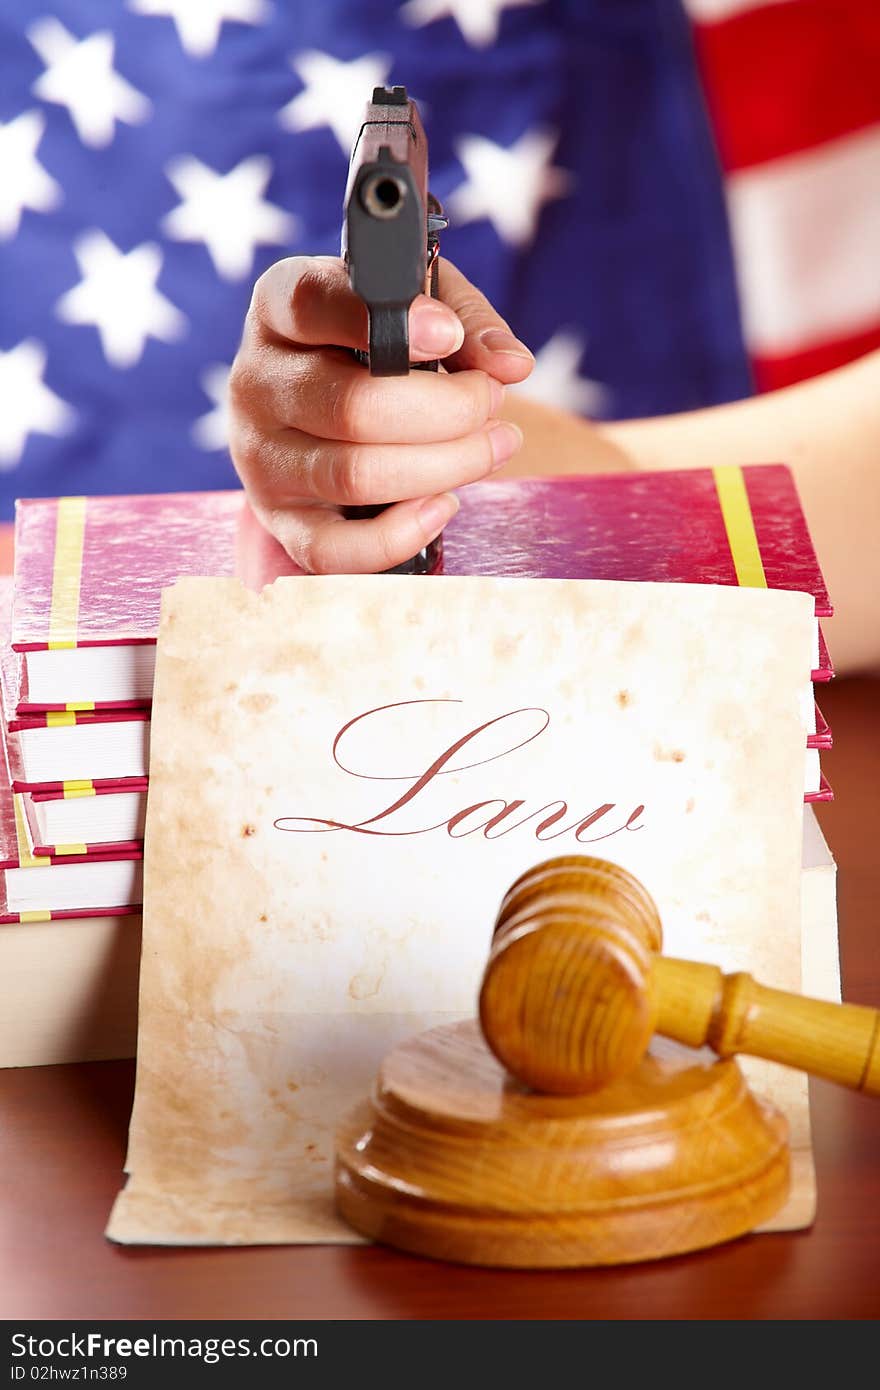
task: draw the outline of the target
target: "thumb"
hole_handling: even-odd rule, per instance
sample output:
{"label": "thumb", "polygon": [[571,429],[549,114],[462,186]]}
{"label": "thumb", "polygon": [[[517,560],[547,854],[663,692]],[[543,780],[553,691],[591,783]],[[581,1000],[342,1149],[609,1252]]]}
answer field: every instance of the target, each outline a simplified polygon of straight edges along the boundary
{"label": "thumb", "polygon": [[462,345],[456,352],[443,360],[449,370],[481,369],[505,385],[520,382],[528,376],[534,364],[534,356],[514,334],[482,293],[449,261],[444,259],[439,262],[439,296],[455,313],[463,326],[465,335]]}

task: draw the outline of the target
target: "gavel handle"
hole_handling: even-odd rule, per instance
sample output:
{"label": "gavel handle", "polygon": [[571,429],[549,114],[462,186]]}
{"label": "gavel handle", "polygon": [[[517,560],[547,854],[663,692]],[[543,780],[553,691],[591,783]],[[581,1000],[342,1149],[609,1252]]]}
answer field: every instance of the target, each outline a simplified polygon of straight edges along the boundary
{"label": "gavel handle", "polygon": [[725,974],[715,966],[660,956],[655,959],[653,981],[658,1033],[696,1047],[707,1044],[722,1057],[740,1053],[778,1062],[874,1096],[880,1095],[880,1011],[866,1006],[826,1002],[763,986],[746,973]]}

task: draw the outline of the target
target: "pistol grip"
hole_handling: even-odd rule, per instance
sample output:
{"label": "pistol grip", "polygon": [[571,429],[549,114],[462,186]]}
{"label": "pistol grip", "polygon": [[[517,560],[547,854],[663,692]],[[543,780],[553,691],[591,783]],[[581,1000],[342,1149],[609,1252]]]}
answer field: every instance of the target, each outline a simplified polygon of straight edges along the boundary
{"label": "pistol grip", "polygon": [[410,368],[408,330],[408,305],[384,305],[369,310],[369,362],[371,374],[378,376],[398,376],[408,374]]}
{"label": "pistol grip", "polygon": [[[355,355],[361,363],[368,366],[372,375],[383,376],[406,375],[411,368],[437,371],[440,363],[436,360],[413,364],[409,362],[408,317],[409,305],[385,306],[369,311],[369,353],[355,350]],[[387,573],[427,575],[441,572],[443,559],[442,536],[438,536],[415,555]],[[342,515],[347,519],[370,519],[385,510],[385,505],[343,506]],[[437,258],[432,260],[429,289],[432,297],[438,297]]]}

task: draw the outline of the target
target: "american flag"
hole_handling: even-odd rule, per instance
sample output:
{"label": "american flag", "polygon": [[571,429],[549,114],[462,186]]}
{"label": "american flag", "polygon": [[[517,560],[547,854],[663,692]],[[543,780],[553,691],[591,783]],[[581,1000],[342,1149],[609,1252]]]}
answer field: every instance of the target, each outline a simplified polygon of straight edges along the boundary
{"label": "american flag", "polygon": [[236,482],[226,443],[225,384],[255,277],[280,255],[338,252],[343,189],[351,143],[374,84],[403,83],[420,105],[429,140],[432,187],[451,217],[441,248],[486,292],[538,357],[527,391],[555,405],[605,419],[692,409],[780,386],[838,365],[880,344],[880,2],[874,0],[354,0],[0,0],[0,459],[3,518],[11,517],[14,497],[226,488]]}

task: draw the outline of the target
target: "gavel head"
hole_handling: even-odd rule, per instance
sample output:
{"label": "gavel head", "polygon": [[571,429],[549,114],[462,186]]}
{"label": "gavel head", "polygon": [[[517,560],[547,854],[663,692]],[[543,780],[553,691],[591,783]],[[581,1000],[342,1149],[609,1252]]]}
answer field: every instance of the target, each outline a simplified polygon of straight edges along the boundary
{"label": "gavel head", "polygon": [[605,860],[569,855],[545,861],[520,876],[505,894],[498,914],[479,996],[480,1023],[487,1044],[508,1072],[537,1091],[560,1094],[579,1094],[598,1089],[639,1064],[654,1030],[657,1013],[651,985],[653,961],[662,946],[662,929],[656,906],[642,885],[629,872]]}

